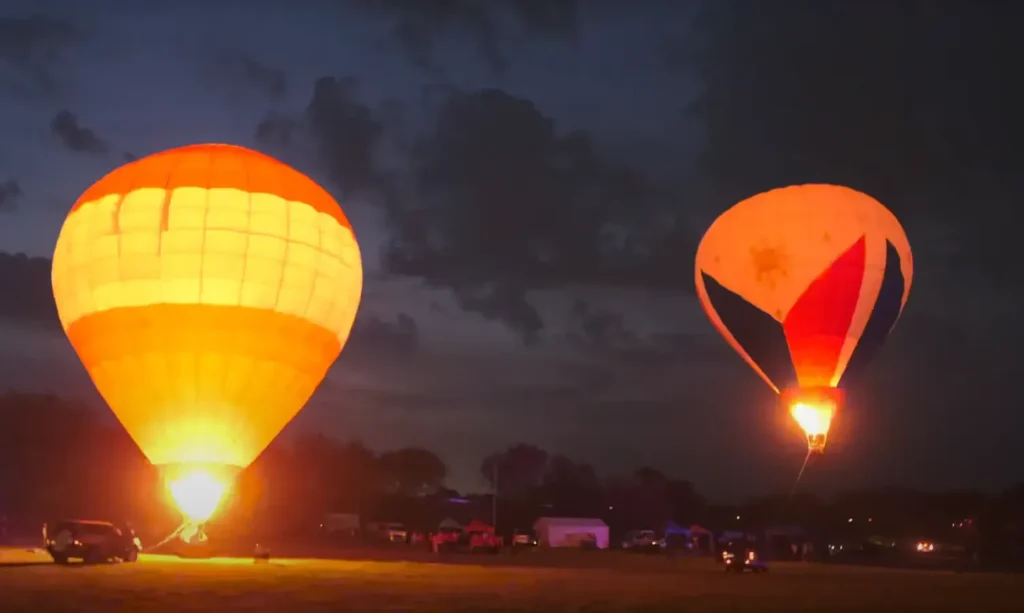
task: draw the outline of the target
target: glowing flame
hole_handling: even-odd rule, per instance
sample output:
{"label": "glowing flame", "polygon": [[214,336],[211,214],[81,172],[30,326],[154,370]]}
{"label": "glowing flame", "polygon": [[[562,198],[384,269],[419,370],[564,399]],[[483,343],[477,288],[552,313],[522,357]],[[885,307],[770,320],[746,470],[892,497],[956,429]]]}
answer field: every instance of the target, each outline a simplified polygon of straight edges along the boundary
{"label": "glowing flame", "polygon": [[820,452],[824,450],[827,437],[836,409],[836,404],[827,402],[819,403],[797,402],[790,407],[790,414],[804,432],[807,438],[809,450],[813,452]]}
{"label": "glowing flame", "polygon": [[180,510],[189,521],[196,523],[206,522],[216,510],[227,488],[224,483],[216,479],[206,471],[194,471],[182,477],[170,482],[168,486],[172,497]]}

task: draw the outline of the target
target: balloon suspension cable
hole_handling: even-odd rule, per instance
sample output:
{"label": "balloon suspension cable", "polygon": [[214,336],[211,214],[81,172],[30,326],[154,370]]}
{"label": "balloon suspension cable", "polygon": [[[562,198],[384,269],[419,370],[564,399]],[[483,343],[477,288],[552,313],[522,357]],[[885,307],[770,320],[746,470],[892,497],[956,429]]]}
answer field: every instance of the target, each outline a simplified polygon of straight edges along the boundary
{"label": "balloon suspension cable", "polygon": [[186,520],[180,525],[168,536],[159,542],[143,549],[144,552],[149,552],[158,548],[166,544],[179,536],[182,532],[190,523],[190,522]]}
{"label": "balloon suspension cable", "polygon": [[202,524],[186,519],[170,534],[165,538],[157,543],[143,549],[143,552],[150,552],[178,538],[186,542],[193,542],[194,538],[197,542],[203,542],[207,539]]}
{"label": "balloon suspension cable", "polygon": [[790,493],[789,496],[788,502],[791,502],[800,482],[808,464],[811,457],[813,453],[813,450],[809,449],[796,478]]}

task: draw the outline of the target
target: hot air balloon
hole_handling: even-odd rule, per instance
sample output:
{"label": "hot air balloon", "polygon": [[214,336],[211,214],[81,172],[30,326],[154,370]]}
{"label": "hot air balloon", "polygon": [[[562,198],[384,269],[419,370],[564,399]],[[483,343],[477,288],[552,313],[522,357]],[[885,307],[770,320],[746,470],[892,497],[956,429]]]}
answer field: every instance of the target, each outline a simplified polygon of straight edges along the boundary
{"label": "hot air balloon", "polygon": [[767,191],[736,204],[715,220],[702,239],[696,257],[696,290],[705,312],[725,339],[783,400],[806,435],[809,452],[823,452],[832,419],[842,403],[843,389],[860,374],[891,331],[908,299],[913,273],[911,249],[898,219],[878,201],[853,189],[832,185],[799,185]]}
{"label": "hot air balloon", "polygon": [[187,520],[199,524],[211,516],[236,474],[251,463],[308,401],[343,348],[354,321],[362,290],[362,260],[350,223],[335,200],[314,181],[289,166],[260,153],[233,145],[203,144],[169,150],[134,161],[109,173],[80,196],[64,223],[55,248],[52,272],[53,292],[62,326],[100,394],[150,461],[162,471],[172,497]]}

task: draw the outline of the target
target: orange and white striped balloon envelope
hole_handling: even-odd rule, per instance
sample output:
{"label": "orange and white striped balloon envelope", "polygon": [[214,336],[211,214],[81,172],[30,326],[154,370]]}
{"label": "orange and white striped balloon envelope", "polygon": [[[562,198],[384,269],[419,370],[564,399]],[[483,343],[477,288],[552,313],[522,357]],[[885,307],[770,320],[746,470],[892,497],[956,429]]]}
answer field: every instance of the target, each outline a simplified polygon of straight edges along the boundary
{"label": "orange and white striped balloon envelope", "polygon": [[342,350],[354,321],[362,290],[362,263],[352,227],[336,201],[311,179],[287,165],[255,151],[230,145],[207,144],[184,147],[155,154],[119,167],[85,191],[72,208],[59,235],[53,259],[52,284],[61,324],[101,395],[151,462],[184,479],[199,469],[217,474],[237,472],[251,463],[306,403]]}

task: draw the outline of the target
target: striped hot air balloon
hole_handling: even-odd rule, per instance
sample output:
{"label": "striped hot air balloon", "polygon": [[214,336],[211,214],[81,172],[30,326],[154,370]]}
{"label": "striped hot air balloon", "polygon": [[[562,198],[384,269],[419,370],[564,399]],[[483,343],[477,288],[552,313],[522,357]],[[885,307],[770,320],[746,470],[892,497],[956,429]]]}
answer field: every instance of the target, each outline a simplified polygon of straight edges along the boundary
{"label": "striped hot air balloon", "polygon": [[258,456],[309,399],[346,343],[361,298],[362,268],[359,249],[349,221],[335,200],[321,186],[291,167],[253,150],[228,145],[204,144],[169,150],[126,164],[102,178],[78,199],[62,227],[53,257],[52,286],[62,326],[101,395],[150,461],[165,470],[172,493],[185,514],[197,517],[213,512],[226,483]]}
{"label": "striped hot air balloon", "polygon": [[703,236],[696,258],[696,290],[709,319],[729,343],[775,392],[780,392],[795,419],[806,432],[810,451],[823,451],[833,415],[842,402],[841,389],[862,372],[894,326],[908,298],[913,274],[912,256],[907,237],[895,216],[875,199],[849,188],[831,185],[800,185],[771,190],[740,202],[721,215]]}

